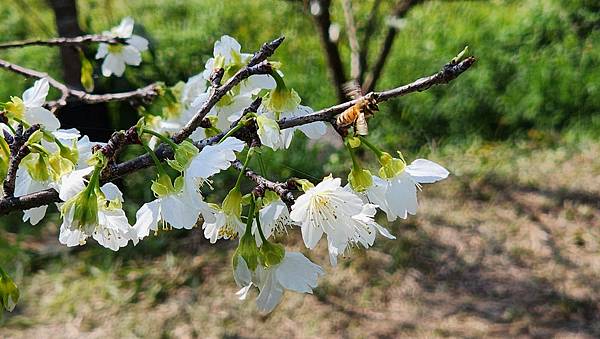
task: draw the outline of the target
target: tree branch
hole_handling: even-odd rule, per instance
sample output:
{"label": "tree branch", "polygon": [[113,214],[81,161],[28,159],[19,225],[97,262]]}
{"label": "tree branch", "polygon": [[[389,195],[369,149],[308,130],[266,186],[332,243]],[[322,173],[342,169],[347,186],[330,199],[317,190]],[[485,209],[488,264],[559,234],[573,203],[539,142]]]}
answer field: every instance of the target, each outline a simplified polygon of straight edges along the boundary
{"label": "tree branch", "polygon": [[[371,70],[367,75],[364,82],[363,87],[363,92],[370,92],[374,90],[376,84],[379,79],[384,66],[392,47],[398,31],[398,28],[393,25],[390,25],[383,43],[380,54]],[[397,18],[403,18],[413,6],[423,1],[424,0],[400,0],[393,12],[392,17]]]}
{"label": "tree branch", "polygon": [[354,19],[351,0],[342,0],[343,9],[347,28],[347,34],[351,51],[351,67],[350,76],[352,79],[359,80],[362,72],[362,67],[360,55],[361,55],[361,49],[358,40],[357,35],[357,31]]}
{"label": "tree branch", "polygon": [[64,46],[71,45],[77,46],[89,43],[103,43],[116,44],[123,43],[123,41],[113,37],[101,35],[82,35],[84,36],[70,37],[63,37],[48,39],[32,39],[0,43],[0,49],[19,48],[35,45],[46,46]]}
{"label": "tree branch", "polygon": [[359,83],[362,83],[364,79],[364,76],[367,70],[367,63],[369,48],[369,43],[372,38],[372,36],[375,26],[378,10],[382,0],[374,0],[374,2],[370,12],[366,20],[366,23],[364,27],[363,38],[362,42],[360,46],[362,46],[360,56],[359,54],[359,59],[361,66],[361,73],[359,79]]}
{"label": "tree branch", "polygon": [[[290,189],[287,183],[275,182],[269,180],[263,177],[252,170],[247,168],[243,174],[258,185],[273,191],[278,194],[285,203],[289,205],[294,202],[294,198]],[[243,164],[238,160],[234,161],[231,165],[239,171],[243,170]]]}
{"label": "tree branch", "polygon": [[[426,90],[434,85],[445,84],[453,80],[471,67],[475,61],[475,57],[469,57],[459,62],[450,62],[443,66],[440,71],[430,76],[418,79],[409,84],[386,91],[370,93],[379,103],[397,97],[420,91]],[[53,188],[19,197],[5,198],[0,200],[0,216],[16,210],[24,210],[60,201],[58,194]],[[293,118],[284,118],[279,121],[280,128],[284,129],[319,121],[324,121],[334,123],[333,118],[338,114],[357,103],[357,100],[353,100],[324,109],[305,116]],[[102,177],[103,182],[111,181],[122,176],[153,165],[151,158],[148,154],[144,154],[123,163],[114,165],[109,165]],[[173,150],[162,143],[156,150],[157,157],[162,160],[173,156]],[[201,150],[204,146],[217,143],[227,132],[223,132],[218,135],[203,140],[194,144]],[[277,184],[281,185],[282,190],[284,186],[280,183],[274,183],[273,190],[275,191]],[[260,181],[254,172],[251,179]],[[285,198],[288,194],[280,190]],[[227,83],[218,88],[222,90]],[[206,111],[210,111],[211,106]],[[202,108],[199,113],[203,112]]]}
{"label": "tree branch", "polygon": [[330,39],[329,30],[331,23],[330,10],[331,0],[314,0],[313,6],[311,8],[313,19],[319,35],[322,47],[325,51],[329,72],[337,92],[338,101],[342,102],[346,100],[346,96],[343,90],[343,85],[346,81],[343,66],[337,45]]}
{"label": "tree branch", "polygon": [[[435,85],[446,84],[457,77],[471,67],[476,60],[474,57],[468,57],[462,61],[455,63],[451,61],[445,65],[440,71],[430,76],[417,79],[413,82],[406,85],[382,92],[371,92],[366,95],[371,95],[380,103],[396,97],[403,96],[412,93],[426,90]],[[284,118],[279,121],[280,128],[284,129],[306,124],[317,121],[327,121],[335,125],[334,117],[357,103],[361,99],[357,99],[321,110],[305,116],[290,118]]]}
{"label": "tree branch", "polygon": [[19,125],[15,135],[10,136],[5,130],[5,137],[10,143],[10,153],[11,153],[7,175],[3,184],[4,194],[4,198],[9,198],[14,196],[16,177],[17,170],[19,165],[25,156],[29,155],[29,149],[26,143],[32,134],[41,127],[38,125],[33,125],[24,132],[22,125]]}
{"label": "tree branch", "polygon": [[96,103],[114,101],[121,101],[133,99],[138,99],[147,100],[151,99],[157,95],[160,85],[156,83],[131,91],[127,92],[104,94],[92,94],[79,90],[71,88],[48,75],[47,73],[38,71],[14,64],[0,58],[0,67],[15,73],[23,75],[27,77],[41,79],[46,78],[50,85],[61,92],[61,97],[55,101],[48,102],[47,107],[54,111],[58,108],[67,105],[67,99],[72,98],[87,103]]}

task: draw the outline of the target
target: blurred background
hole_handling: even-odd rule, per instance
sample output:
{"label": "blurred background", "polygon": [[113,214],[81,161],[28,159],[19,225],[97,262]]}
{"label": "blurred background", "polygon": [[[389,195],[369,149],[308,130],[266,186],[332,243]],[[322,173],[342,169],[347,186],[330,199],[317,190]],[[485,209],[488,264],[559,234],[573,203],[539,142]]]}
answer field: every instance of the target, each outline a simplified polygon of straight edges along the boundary
{"label": "blurred background", "polygon": [[[423,156],[443,164],[452,174],[448,180],[422,189],[419,215],[394,223],[378,218],[398,239],[378,239],[373,250],[355,250],[335,268],[329,266],[324,242],[308,256],[328,271],[312,297],[287,293],[281,305],[269,316],[257,314],[253,301],[238,302],[230,264],[235,241],[211,245],[203,239],[202,230],[162,232],[134,248],[130,246],[114,253],[92,242],[71,250],[58,244],[58,219],[55,208],[39,226],[22,223],[20,212],[0,217],[0,264],[14,278],[22,291],[19,306],[0,321],[0,337],[381,337],[412,337],[551,336],[589,338],[600,337],[600,4],[595,0],[449,1],[353,1],[359,39],[367,49],[367,64],[375,66],[391,28],[395,38],[374,89],[389,89],[436,72],[466,45],[478,63],[450,84],[386,102],[370,124],[371,139],[389,151],[401,150],[409,161]],[[141,67],[128,67],[123,78],[95,78],[97,94],[133,89],[158,80],[172,85],[202,71],[216,40],[226,33],[238,39],[244,52],[255,52],[262,43],[283,35],[287,38],[272,59],[283,62],[287,83],[297,90],[305,104],[317,109],[337,104],[339,93],[321,37],[323,19],[308,1],[132,0],[13,0],[0,7],[0,39],[4,41],[97,33],[117,25],[124,16],[133,16],[137,33],[151,40]],[[330,173],[346,178],[351,162],[335,137],[309,143],[298,134],[289,152],[263,152],[264,175],[279,180],[294,176],[317,180]],[[58,112],[65,127],[76,127],[100,142],[116,130],[128,127],[138,119],[137,111],[126,103],[88,106],[72,105]],[[78,58],[53,46],[0,50],[2,59],[45,72],[75,87],[80,86]],[[327,28],[347,79],[350,68],[350,51],[341,1],[332,0]],[[154,174],[151,168],[117,182],[126,194],[128,216],[133,223],[138,206],[152,198],[147,180]],[[0,102],[22,93],[33,81],[0,69]],[[209,201],[220,202],[236,173],[232,170],[217,177]],[[305,252],[297,228],[277,238],[289,248]],[[366,153],[362,159],[374,169],[377,161]],[[123,158],[140,154],[141,150],[131,147]],[[85,52],[93,60],[95,45]],[[96,76],[101,63],[94,62]]]}

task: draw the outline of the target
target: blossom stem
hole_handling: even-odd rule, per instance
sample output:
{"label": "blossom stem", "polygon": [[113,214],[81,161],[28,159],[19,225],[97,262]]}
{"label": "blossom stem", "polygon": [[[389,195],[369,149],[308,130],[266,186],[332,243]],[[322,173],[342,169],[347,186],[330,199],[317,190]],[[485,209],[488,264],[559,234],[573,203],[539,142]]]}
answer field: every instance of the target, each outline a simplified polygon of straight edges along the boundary
{"label": "blossom stem", "polygon": [[8,123],[4,125],[6,126],[10,129],[14,136],[15,134],[16,136],[16,130]]}
{"label": "blossom stem", "polygon": [[238,123],[225,134],[218,143],[220,144],[221,143],[229,137],[231,136],[244,126],[244,125],[241,120]]}
{"label": "blossom stem", "polygon": [[359,138],[361,141],[363,143],[369,148],[376,154],[378,158],[382,156],[383,155],[383,151],[382,151],[377,147],[371,143],[365,138],[363,136],[359,136]]}
{"label": "blossom stem", "polygon": [[153,135],[163,142],[169,145],[173,150],[174,151],[176,150],[178,146],[174,141],[158,132],[148,129],[143,128],[141,133]]}
{"label": "blossom stem", "polygon": [[352,161],[354,170],[355,169],[360,169],[361,167],[359,164],[355,154],[354,153],[351,146],[347,143],[349,142],[345,142],[345,145],[350,154]]}
{"label": "blossom stem", "polygon": [[254,220],[255,208],[255,202],[254,197],[253,195],[251,200],[250,198],[250,202],[246,224],[246,229],[244,235],[244,236],[249,235],[251,234],[252,224],[253,218]]}
{"label": "blossom stem", "polygon": [[142,145],[145,150],[150,156],[155,164],[156,167],[159,174],[166,174],[166,172],[160,161],[153,150],[149,147],[146,143],[142,142]]}
{"label": "blossom stem", "polygon": [[[265,236],[263,232],[262,227],[260,223],[259,217],[256,217],[257,227],[259,234],[263,244],[267,243],[268,241]],[[254,200],[254,196],[253,199],[251,200]]]}
{"label": "blossom stem", "polygon": [[254,148],[250,147],[248,151],[246,157],[246,159],[236,181],[235,187],[239,188],[240,182],[241,182],[241,178],[245,175],[245,172],[250,159],[252,156],[254,152]]}

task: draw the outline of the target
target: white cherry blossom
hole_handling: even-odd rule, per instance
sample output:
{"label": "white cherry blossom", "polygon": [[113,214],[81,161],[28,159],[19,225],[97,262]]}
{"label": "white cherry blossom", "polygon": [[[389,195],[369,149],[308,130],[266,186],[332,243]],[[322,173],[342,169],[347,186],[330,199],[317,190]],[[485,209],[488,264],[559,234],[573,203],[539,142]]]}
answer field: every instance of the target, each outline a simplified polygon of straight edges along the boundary
{"label": "white cherry blossom", "polygon": [[126,65],[138,66],[141,62],[141,52],[148,50],[148,41],[144,38],[140,36],[131,34],[133,33],[134,20],[130,17],[126,17],[121,22],[119,26],[113,28],[109,31],[102,32],[106,36],[117,38],[126,39],[124,45],[120,44],[114,44],[100,43],[95,58],[100,59],[104,58],[102,66],[102,72],[103,76],[108,77],[113,74],[119,77],[123,75]]}
{"label": "white cherry blossom", "polygon": [[352,216],[357,214],[362,210],[363,204],[362,199],[352,192],[342,187],[340,178],[325,177],[318,185],[307,190],[304,194],[297,198],[290,214],[291,219],[301,226],[303,240],[307,248],[314,249],[324,233],[327,235],[328,243],[336,244],[337,247],[342,247],[342,244],[346,244],[353,239],[355,232]]}
{"label": "white cherry blossom", "polygon": [[245,299],[250,289],[253,285],[258,287],[259,292],[256,302],[258,310],[264,313],[269,313],[279,304],[283,296],[284,290],[289,290],[301,293],[307,293],[312,294],[313,289],[317,287],[318,279],[324,272],[321,267],[313,263],[301,253],[295,252],[286,252],[282,262],[272,267],[266,268],[259,265],[254,273],[250,271],[242,258],[238,258],[239,262],[234,275],[238,284],[242,288],[237,294],[241,300]]}
{"label": "white cherry blossom", "polygon": [[376,176],[373,177],[373,186],[369,188],[366,192],[368,199],[386,213],[388,220],[392,221],[399,217],[405,219],[407,218],[408,214],[416,214],[418,206],[417,197],[417,190],[421,188],[420,184],[433,183],[445,179],[450,174],[445,168],[434,162],[424,159],[417,159],[407,166],[401,171],[391,178],[383,179]]}

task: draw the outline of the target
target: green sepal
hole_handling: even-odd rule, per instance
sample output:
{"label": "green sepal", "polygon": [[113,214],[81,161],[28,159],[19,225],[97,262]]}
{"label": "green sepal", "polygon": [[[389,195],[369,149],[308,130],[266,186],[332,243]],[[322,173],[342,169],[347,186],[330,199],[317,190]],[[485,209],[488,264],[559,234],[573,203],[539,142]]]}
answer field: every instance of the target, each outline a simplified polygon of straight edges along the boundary
{"label": "green sepal", "polygon": [[242,257],[245,261],[248,267],[251,271],[255,271],[258,265],[259,261],[260,252],[256,245],[256,242],[254,238],[250,233],[251,232],[246,232],[240,239],[239,245],[234,254],[234,268],[237,264],[235,261],[237,256]]}
{"label": "green sepal", "polygon": [[164,173],[160,173],[157,178],[157,179],[152,182],[151,189],[154,193],[157,198],[165,196],[170,194],[175,191],[172,181],[168,174]]}
{"label": "green sepal", "polygon": [[373,185],[373,181],[372,176],[369,170],[363,169],[354,165],[348,176],[348,180],[355,191],[360,192],[364,191]]}
{"label": "green sepal", "polygon": [[168,165],[177,171],[182,172],[187,168],[193,157],[197,155],[199,152],[195,145],[189,141],[186,140],[179,144],[175,151],[174,160],[167,160]]}
{"label": "green sepal", "polygon": [[268,268],[276,265],[280,263],[283,259],[285,255],[285,248],[281,244],[277,244],[266,241],[261,245],[260,250],[260,257],[261,263],[264,267]]}
{"label": "green sepal", "polygon": [[314,187],[314,184],[309,181],[310,180],[304,179],[294,179],[295,182],[299,185],[300,185],[301,190],[305,192]]}
{"label": "green sepal", "polygon": [[237,216],[241,215],[242,200],[242,196],[239,187],[233,187],[224,199],[222,204],[222,208],[225,214]]}
{"label": "green sepal", "polygon": [[401,158],[393,158],[390,154],[386,152],[382,152],[379,157],[379,161],[382,166],[379,171],[379,176],[386,179],[392,178],[404,171],[406,164],[402,155],[399,151],[398,153]]}
{"label": "green sepal", "polygon": [[22,165],[26,168],[32,178],[37,181],[42,182],[49,181],[50,177],[49,169],[50,167],[48,163],[46,154],[38,153],[31,153],[22,160]]}

